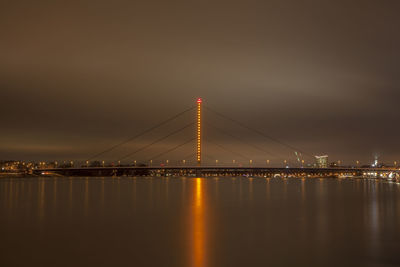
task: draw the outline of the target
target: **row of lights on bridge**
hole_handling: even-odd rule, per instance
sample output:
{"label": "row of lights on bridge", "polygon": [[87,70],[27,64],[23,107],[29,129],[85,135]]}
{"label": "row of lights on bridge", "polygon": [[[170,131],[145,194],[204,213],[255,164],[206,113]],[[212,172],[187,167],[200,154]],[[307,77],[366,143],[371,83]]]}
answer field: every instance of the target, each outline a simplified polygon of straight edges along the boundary
{"label": "row of lights on bridge", "polygon": [[[67,161],[63,161],[64,166],[68,164],[72,167],[74,166],[74,161],[69,161],[67,164]],[[44,162],[39,162],[39,167],[44,167],[48,163]],[[235,160],[231,160],[233,164],[240,164],[243,162],[239,162]],[[101,166],[104,167],[106,166],[106,161],[102,160],[104,161],[101,161]],[[54,164],[57,169],[59,165],[58,161],[55,161]],[[355,162],[358,167],[362,163],[358,160]],[[86,167],[90,167],[90,162],[86,160]],[[249,161],[249,165],[253,165],[254,161],[250,159]],[[183,161],[179,161],[184,165],[188,162],[185,160],[181,160]],[[219,165],[219,161],[217,158],[215,161],[215,165]],[[149,160],[149,165],[152,166],[153,164],[153,160]],[[169,165],[170,161],[166,159],[165,164],[165,165]],[[268,165],[270,164],[270,160],[266,160],[265,162],[267,166]],[[289,161],[285,160],[283,161],[284,165],[288,165],[288,162]],[[133,163],[134,166],[137,166],[137,160],[134,160]],[[394,161],[394,166],[397,166],[398,161]],[[305,163],[305,160],[301,160],[302,165],[306,164]],[[341,160],[337,160],[338,165],[342,164],[341,163]],[[121,162],[119,160],[117,166],[121,166]]]}
{"label": "row of lights on bridge", "polygon": [[[105,167],[106,162],[104,160],[101,162],[103,167]],[[234,164],[238,163],[238,164],[242,162],[237,162],[236,160],[232,160],[233,165]],[[153,160],[149,160],[149,165],[152,166],[153,164]],[[134,160],[133,163],[134,166],[136,166],[138,161]],[[168,165],[170,161],[166,159],[165,164]],[[253,164],[253,160],[249,160],[249,164],[251,165]],[[267,165],[270,164],[270,160],[266,160],[266,163]],[[181,162],[184,164],[186,164],[186,160],[183,160],[179,162]],[[89,167],[89,161],[86,161],[86,166]],[[217,160],[216,158],[215,163],[218,164],[219,162],[218,158]],[[283,163],[286,164],[289,162],[286,160],[284,160]],[[121,166],[121,162],[119,160],[118,162],[118,166]],[[70,162],[71,166],[73,166],[73,161]],[[303,159],[302,161],[303,165],[305,162]],[[45,164],[44,161],[43,164]]]}

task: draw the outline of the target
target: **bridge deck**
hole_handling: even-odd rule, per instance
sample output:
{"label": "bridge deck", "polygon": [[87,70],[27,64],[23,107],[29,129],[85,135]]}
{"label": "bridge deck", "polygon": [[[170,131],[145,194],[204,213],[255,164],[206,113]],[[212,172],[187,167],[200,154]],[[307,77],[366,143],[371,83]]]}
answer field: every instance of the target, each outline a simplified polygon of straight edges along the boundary
{"label": "bridge deck", "polygon": [[114,167],[91,167],[69,168],[60,168],[38,169],[34,170],[34,173],[39,175],[44,174],[56,174],[68,176],[130,176],[159,175],[163,176],[167,175],[186,176],[184,175],[195,176],[224,175],[238,176],[247,175],[264,176],[283,175],[306,176],[310,175],[331,176],[351,175],[352,176],[371,176],[388,175],[391,173],[398,177],[400,170],[395,168],[307,168],[293,168],[271,167],[250,167],[216,166],[146,166],[142,167],[128,166],[116,166]]}

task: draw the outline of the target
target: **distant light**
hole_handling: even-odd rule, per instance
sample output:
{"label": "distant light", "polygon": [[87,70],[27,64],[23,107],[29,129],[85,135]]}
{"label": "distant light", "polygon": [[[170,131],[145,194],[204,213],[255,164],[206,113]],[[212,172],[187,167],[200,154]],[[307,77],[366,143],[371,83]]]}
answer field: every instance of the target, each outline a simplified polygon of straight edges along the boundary
{"label": "distant light", "polygon": [[198,98],[197,101],[197,103],[202,103],[202,99],[200,98]]}

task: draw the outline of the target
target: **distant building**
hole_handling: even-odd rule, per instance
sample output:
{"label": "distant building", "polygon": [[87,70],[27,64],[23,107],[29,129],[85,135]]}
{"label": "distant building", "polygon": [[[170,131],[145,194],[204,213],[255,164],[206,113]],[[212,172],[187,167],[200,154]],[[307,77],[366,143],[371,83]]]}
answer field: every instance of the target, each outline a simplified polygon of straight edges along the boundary
{"label": "distant building", "polygon": [[379,167],[378,157],[376,154],[375,157],[373,164],[371,166],[375,168],[378,167]]}
{"label": "distant building", "polygon": [[315,156],[316,162],[316,166],[319,168],[327,168],[328,166],[328,155],[324,155],[320,156]]}

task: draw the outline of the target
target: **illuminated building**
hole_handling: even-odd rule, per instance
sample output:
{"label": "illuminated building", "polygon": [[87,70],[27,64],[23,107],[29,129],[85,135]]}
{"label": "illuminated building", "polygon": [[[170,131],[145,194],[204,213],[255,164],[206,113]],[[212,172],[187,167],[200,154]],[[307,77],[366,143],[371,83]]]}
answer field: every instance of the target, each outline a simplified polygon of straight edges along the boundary
{"label": "illuminated building", "polygon": [[378,162],[378,157],[376,154],[375,157],[374,161],[371,166],[375,168],[378,167],[379,163]]}
{"label": "illuminated building", "polygon": [[316,162],[317,167],[320,168],[327,168],[328,166],[328,155],[324,155],[320,156],[315,156]]}

